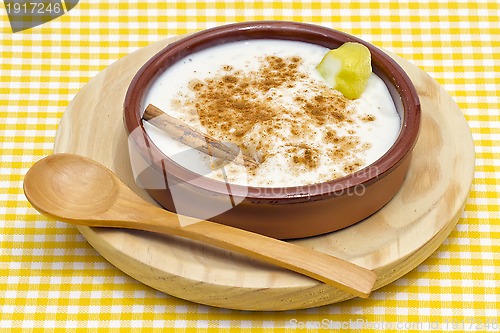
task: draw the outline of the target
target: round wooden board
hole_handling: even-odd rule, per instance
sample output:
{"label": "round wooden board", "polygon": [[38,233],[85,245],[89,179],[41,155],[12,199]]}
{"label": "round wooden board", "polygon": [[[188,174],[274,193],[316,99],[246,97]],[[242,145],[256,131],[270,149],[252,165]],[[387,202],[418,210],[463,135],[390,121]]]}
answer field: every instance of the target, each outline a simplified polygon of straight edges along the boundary
{"label": "round wooden board", "polygon": [[[417,266],[435,251],[453,229],[461,214],[472,183],[474,170],[474,149],[470,130],[459,108],[439,84],[415,66],[397,56],[393,56],[410,76],[416,87],[422,103],[422,128],[408,175],[402,188],[392,201],[380,211],[358,224],[327,235],[292,241],[297,244],[334,255],[375,271],[378,275],[375,289],[391,283]],[[174,296],[195,302],[225,308],[251,310],[283,310],[307,308],[329,304],[352,298],[349,294],[301,275],[265,264],[225,251],[184,239],[158,235],[146,232],[79,227],[80,231],[93,247],[110,262],[124,272],[147,285]],[[68,107],[61,121],[56,138],[55,152],[71,152],[89,157],[110,168],[141,197],[153,202],[146,192],[135,184],[129,163],[128,144],[122,118],[122,105],[127,88],[136,71],[153,55],[173,40],[169,39],[152,44],[121,59],[108,67],[84,86]]]}

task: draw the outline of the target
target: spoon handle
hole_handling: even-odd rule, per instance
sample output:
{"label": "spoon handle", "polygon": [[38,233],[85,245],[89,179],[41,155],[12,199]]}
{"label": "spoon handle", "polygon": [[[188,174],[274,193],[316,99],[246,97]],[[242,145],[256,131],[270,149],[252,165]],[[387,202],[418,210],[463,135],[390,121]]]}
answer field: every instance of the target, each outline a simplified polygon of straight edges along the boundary
{"label": "spoon handle", "polygon": [[[367,298],[370,294],[377,278],[376,274],[372,271],[336,257],[297,245],[258,234],[240,229],[208,221],[192,219],[188,224],[180,225],[175,214],[143,202],[138,197],[134,200],[127,200],[129,206],[137,205],[137,210],[142,207],[142,213],[139,218],[132,217],[130,221],[108,221],[104,222],[94,221],[85,225],[93,226],[112,226],[143,230],[169,235],[175,235],[194,240],[220,248],[228,250],[302,274],[323,282],[356,296]],[[182,217],[188,220],[192,218]]]}
{"label": "spoon handle", "polygon": [[366,298],[370,295],[377,277],[374,272],[352,263],[324,253],[261,235],[239,229],[207,221],[200,221],[180,228],[185,237],[196,240],[239,253],[255,259],[259,260],[300,273],[345,291],[356,296]]}

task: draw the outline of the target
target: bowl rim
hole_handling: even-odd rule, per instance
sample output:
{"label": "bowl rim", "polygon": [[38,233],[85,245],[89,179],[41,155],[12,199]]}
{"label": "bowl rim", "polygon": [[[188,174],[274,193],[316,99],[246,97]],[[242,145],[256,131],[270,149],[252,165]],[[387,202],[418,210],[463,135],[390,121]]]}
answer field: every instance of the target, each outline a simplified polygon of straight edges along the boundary
{"label": "bowl rim", "polygon": [[[163,174],[168,171],[182,182],[188,182],[198,188],[220,195],[242,197],[253,202],[266,202],[272,204],[313,201],[339,196],[356,194],[360,186],[368,186],[382,178],[394,170],[411,151],[416,143],[420,127],[420,102],[416,89],[408,76],[395,60],[375,46],[361,39],[337,30],[313,24],[284,21],[252,21],[224,25],[198,32],[184,37],[166,46],[142,66],[131,81],[125,96],[123,107],[125,128],[133,143],[137,146],[140,153],[158,173]],[[376,161],[353,173],[328,181],[314,184],[285,187],[257,187],[232,184],[229,190],[226,183],[199,175],[174,162],[153,143],[143,126],[140,113],[144,108],[143,102],[145,94],[156,77],[177,61],[194,52],[220,44],[247,39],[282,39],[307,42],[326,46],[330,48],[337,47],[346,42],[357,42],[367,46],[371,53],[373,71],[382,77],[394,100],[394,94],[399,95],[403,112],[399,135],[389,150]]]}

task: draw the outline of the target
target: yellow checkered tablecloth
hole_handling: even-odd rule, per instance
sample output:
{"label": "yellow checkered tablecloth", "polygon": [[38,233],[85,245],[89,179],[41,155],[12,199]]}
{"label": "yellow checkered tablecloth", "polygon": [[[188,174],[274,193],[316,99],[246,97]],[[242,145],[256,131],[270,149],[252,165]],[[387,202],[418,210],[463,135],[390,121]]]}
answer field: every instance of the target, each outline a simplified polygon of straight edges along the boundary
{"label": "yellow checkered tablecloth", "polygon": [[[183,331],[218,331],[223,328],[239,331],[285,331],[319,329],[332,320],[339,323],[364,322],[361,331],[454,331],[499,332],[500,322],[500,199],[500,78],[499,3],[495,1],[421,2],[371,1],[333,2],[311,1],[157,1],[142,2],[83,0],[65,15],[39,26],[13,34],[8,20],[6,3],[1,10],[0,155],[0,332],[37,330],[78,332],[143,330],[160,332],[168,328]],[[90,246],[74,227],[49,221],[38,213],[26,202],[22,189],[23,176],[32,163],[51,153],[59,121],[66,107],[82,86],[104,68],[124,55],[158,40],[227,23],[262,19],[291,20],[319,24],[347,32],[397,54],[416,64],[442,84],[462,109],[471,128],[476,147],[476,167],[475,180],[465,211],[456,228],[435,253],[418,267],[395,282],[374,292],[368,300],[356,299],[333,305],[299,311],[255,313],[218,309],[191,303],[160,293],[133,280],[112,266]],[[343,325],[338,331],[354,331],[353,326]]]}

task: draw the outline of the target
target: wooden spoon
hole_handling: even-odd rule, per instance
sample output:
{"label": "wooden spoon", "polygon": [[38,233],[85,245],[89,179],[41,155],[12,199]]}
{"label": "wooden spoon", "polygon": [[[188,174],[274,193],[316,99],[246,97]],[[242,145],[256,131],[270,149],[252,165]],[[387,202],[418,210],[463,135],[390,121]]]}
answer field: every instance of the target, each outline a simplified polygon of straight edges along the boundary
{"label": "wooden spoon", "polygon": [[165,210],[148,203],[138,196],[129,188],[110,170],[92,160],[81,156],[69,154],[55,154],[44,158],[33,165],[26,175],[24,181],[24,193],[31,204],[42,214],[55,219],[73,224],[97,227],[128,228],[184,237],[221,248],[243,254],[249,257],[294,271],[326,283],[354,295],[366,298],[371,292],[376,280],[376,274],[372,271],[335,257],[296,245],[254,233],[212,222],[192,219],[193,223],[180,225],[177,214]]}

